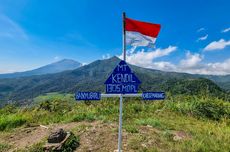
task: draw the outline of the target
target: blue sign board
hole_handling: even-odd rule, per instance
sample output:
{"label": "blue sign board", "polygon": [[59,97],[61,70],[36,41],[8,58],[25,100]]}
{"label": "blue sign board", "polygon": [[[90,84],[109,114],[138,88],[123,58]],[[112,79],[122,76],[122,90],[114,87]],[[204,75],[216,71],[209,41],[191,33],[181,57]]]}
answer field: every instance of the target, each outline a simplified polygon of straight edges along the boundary
{"label": "blue sign board", "polygon": [[141,82],[140,81],[131,70],[130,68],[125,61],[122,60],[116,67],[112,73],[106,81],[105,83],[106,85],[106,93],[113,94],[128,94],[137,93],[138,91],[138,87]]}
{"label": "blue sign board", "polygon": [[75,97],[76,100],[100,100],[101,98],[101,93],[99,92],[76,92]]}
{"label": "blue sign board", "polygon": [[165,98],[165,93],[163,92],[143,92],[142,95],[143,100],[164,100]]}

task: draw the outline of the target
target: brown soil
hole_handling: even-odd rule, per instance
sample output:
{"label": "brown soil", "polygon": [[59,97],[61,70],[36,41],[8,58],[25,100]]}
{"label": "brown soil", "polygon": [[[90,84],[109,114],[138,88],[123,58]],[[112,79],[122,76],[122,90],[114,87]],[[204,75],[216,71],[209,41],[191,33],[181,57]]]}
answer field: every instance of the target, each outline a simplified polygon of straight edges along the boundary
{"label": "brown soil", "polygon": [[[11,151],[22,149],[26,149],[32,145],[46,140],[48,136],[53,129],[62,128],[66,131],[72,131],[76,135],[80,137],[80,145],[76,151],[81,152],[102,152],[100,151],[107,152],[112,152],[117,150],[118,128],[117,124],[113,123],[104,123],[100,121],[96,121],[92,122],[75,122],[64,124],[55,124],[47,126],[49,128],[42,127],[40,126],[24,128],[20,128],[16,129],[11,132],[7,133],[0,133],[1,138],[0,139],[0,143],[6,143],[12,146]],[[164,147],[164,146],[160,140],[159,136],[163,133],[159,130],[150,126],[142,126],[138,128],[139,133],[127,133],[123,128],[123,142],[122,140],[123,151],[129,152],[143,150],[149,147],[157,147],[160,149]],[[180,131],[173,131],[171,134],[178,140],[188,139],[191,137],[184,132]]]}
{"label": "brown soil", "polygon": [[75,134],[80,136],[80,147],[78,147],[77,151],[81,152],[90,151],[111,151],[115,150],[117,147],[117,131],[114,130],[117,126],[113,124],[98,122],[100,121],[96,121],[94,122],[76,122],[64,124],[55,124],[47,126],[49,128],[42,127],[40,126],[24,128],[20,128],[16,129],[10,133],[5,133],[1,134],[0,144],[1,143],[6,143],[10,145],[12,145],[12,149],[9,151],[13,151],[21,149],[26,149],[30,146],[32,145],[40,142],[46,140],[49,134],[53,129],[58,128],[62,128],[66,131],[73,131],[74,133]]}

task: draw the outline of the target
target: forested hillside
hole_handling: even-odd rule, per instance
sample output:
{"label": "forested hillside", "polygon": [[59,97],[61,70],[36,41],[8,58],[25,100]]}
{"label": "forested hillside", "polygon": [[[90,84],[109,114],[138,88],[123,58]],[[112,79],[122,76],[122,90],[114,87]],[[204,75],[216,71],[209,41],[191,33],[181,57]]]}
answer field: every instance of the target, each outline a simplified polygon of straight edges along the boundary
{"label": "forested hillside", "polygon": [[[46,93],[52,92],[69,93],[73,93],[76,91],[99,91],[104,92],[105,90],[104,82],[118,63],[121,60],[116,57],[105,60],[98,60],[88,65],[83,66],[75,70],[52,74],[10,79],[0,79],[0,99],[2,104],[8,102],[15,102],[19,104],[27,104],[32,102],[32,99],[39,95]],[[229,95],[222,89],[213,82],[207,79],[203,78],[199,78],[193,75],[180,73],[170,72],[164,72],[156,70],[148,69],[143,68],[132,65],[130,65],[131,68],[142,82],[140,87],[140,91],[165,91],[172,94],[200,95],[201,96],[212,96],[227,99]]]}

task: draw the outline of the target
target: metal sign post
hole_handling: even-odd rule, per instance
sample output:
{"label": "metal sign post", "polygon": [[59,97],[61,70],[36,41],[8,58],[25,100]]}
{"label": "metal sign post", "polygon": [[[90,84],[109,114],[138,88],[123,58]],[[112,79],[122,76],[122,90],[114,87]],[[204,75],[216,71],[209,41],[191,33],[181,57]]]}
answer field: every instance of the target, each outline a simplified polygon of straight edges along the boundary
{"label": "metal sign post", "polygon": [[[122,142],[122,115],[123,97],[127,96],[128,95],[137,95],[138,91],[138,87],[141,82],[131,70],[127,63],[123,60],[115,67],[115,69],[114,70],[105,83],[106,87],[106,93],[111,94],[118,95],[118,96],[120,99],[119,105],[120,103],[119,110],[119,123],[118,142],[118,152],[121,152]],[[110,95],[106,97],[111,97]],[[104,96],[103,94],[102,97]]]}
{"label": "metal sign post", "polygon": [[123,98],[121,93],[120,97],[120,101],[119,114],[119,126],[118,141],[118,152],[122,151],[121,150],[122,142],[122,112],[123,100],[122,102]]}

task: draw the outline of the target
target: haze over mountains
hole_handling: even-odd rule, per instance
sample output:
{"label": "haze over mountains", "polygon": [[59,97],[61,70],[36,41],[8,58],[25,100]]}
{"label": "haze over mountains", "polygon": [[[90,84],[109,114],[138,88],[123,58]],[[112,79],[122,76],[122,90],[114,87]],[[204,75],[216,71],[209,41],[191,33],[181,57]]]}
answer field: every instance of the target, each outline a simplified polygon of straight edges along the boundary
{"label": "haze over mountains", "polygon": [[[105,92],[105,87],[104,82],[113,70],[118,63],[119,63],[120,59],[116,57],[112,57],[112,58],[104,60],[98,60],[87,65],[76,68],[73,70],[69,70],[58,73],[13,78],[8,78],[0,79],[0,101],[2,104],[11,101],[16,102],[20,104],[24,104],[31,103],[33,98],[42,94],[50,92],[73,93],[76,91],[98,91]],[[194,75],[182,73],[171,72],[167,72],[156,70],[143,68],[132,65],[130,65],[131,68],[142,82],[140,87],[140,91],[165,91],[170,92],[173,94],[181,94],[196,95],[203,94],[218,97],[226,97],[225,93],[229,90],[230,79],[229,76],[218,76]],[[75,63],[70,65],[81,65],[76,63],[73,61],[66,60],[57,63]],[[54,67],[58,67],[56,65],[64,65],[55,63],[45,67],[48,69]],[[208,79],[215,80],[216,84],[212,81]],[[53,72],[58,70],[49,70]]]}
{"label": "haze over mountains", "polygon": [[0,78],[12,78],[23,77],[36,75],[40,75],[47,74],[56,73],[68,70],[73,70],[81,66],[82,66],[82,64],[76,61],[69,59],[63,59],[63,60],[53,63],[49,64],[33,70],[23,72],[19,72],[4,74],[0,74]]}

